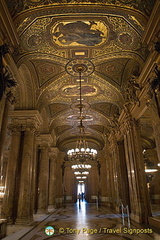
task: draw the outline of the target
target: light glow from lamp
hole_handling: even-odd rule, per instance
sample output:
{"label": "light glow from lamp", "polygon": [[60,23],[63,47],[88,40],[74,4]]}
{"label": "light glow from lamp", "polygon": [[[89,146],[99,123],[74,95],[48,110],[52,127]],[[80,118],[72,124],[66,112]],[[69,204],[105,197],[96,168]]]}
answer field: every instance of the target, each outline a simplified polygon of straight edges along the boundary
{"label": "light glow from lamp", "polygon": [[156,172],[159,170],[155,169],[145,169],[146,174],[147,173],[151,173]]}
{"label": "light glow from lamp", "polygon": [[90,169],[91,167],[91,165],[87,164],[74,164],[76,165],[72,165],[72,169]]}

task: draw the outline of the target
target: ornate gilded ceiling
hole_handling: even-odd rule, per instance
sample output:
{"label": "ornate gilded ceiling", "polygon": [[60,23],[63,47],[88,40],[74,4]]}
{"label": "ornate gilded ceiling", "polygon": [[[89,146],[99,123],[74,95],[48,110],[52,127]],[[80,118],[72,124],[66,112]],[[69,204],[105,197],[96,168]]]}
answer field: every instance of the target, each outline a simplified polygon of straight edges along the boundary
{"label": "ornate gilded ceiling", "polygon": [[18,13],[27,9],[31,9],[44,6],[50,4],[56,5],[65,4],[73,4],[71,5],[80,4],[95,4],[95,3],[99,4],[108,5],[112,5],[114,6],[115,4],[121,7],[123,7],[135,9],[140,11],[146,14],[150,13],[155,1],[153,0],[96,0],[98,1],[93,0],[87,1],[89,0],[26,0],[28,1],[22,0],[21,1],[15,0],[7,0],[8,6],[12,15],[14,15]]}
{"label": "ornate gilded ceiling", "polygon": [[[141,37],[145,28],[148,16],[153,6],[154,1],[148,0],[143,1],[137,0],[126,0],[73,1],[69,0],[55,1],[49,0],[11,1],[7,0],[8,7],[13,19],[19,38],[19,45],[14,54],[14,58],[26,81],[26,89],[33,97],[32,108],[37,108],[41,111],[45,110],[49,120],[49,126],[50,132],[56,134],[57,144],[61,149],[65,150],[73,144],[78,136],[79,112],[77,105],[79,102],[79,77],[75,69],[75,64],[82,64],[87,69],[82,75],[82,89],[84,124],[86,131],[86,137],[90,143],[99,149],[103,147],[105,136],[112,126],[113,116],[118,116],[123,107],[125,89],[127,82],[131,75],[138,75],[140,72],[147,54],[145,48],[141,43]],[[29,71],[30,77],[25,78]],[[30,85],[32,85],[32,89],[28,90]],[[17,110],[19,107],[17,100]]]}

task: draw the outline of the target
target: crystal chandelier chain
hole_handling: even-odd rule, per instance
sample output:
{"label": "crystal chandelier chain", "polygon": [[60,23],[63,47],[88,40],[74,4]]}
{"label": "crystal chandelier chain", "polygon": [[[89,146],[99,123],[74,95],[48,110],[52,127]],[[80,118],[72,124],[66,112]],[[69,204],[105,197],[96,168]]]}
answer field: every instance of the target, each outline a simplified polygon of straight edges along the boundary
{"label": "crystal chandelier chain", "polygon": [[82,72],[86,70],[85,69],[83,65],[78,65],[76,69],[76,70],[79,74],[79,95],[80,93],[79,99],[79,103],[78,107],[80,111],[79,120],[80,120],[79,131],[79,135],[78,139],[76,143],[76,148],[74,149],[72,149],[67,152],[68,158],[68,160],[73,161],[78,161],[82,163],[91,160],[91,161],[96,159],[97,155],[97,150],[88,148],[88,144],[85,137],[85,132],[83,124],[84,115],[83,117],[82,112],[83,107],[82,100]]}

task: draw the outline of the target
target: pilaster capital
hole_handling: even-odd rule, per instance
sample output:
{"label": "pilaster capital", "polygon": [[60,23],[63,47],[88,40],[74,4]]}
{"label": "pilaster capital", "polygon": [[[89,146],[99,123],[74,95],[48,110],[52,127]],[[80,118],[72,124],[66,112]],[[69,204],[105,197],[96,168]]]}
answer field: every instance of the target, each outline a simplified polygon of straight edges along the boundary
{"label": "pilaster capital", "polygon": [[45,133],[47,134],[40,134],[40,135],[36,137],[37,143],[40,147],[41,149],[48,148],[49,148],[53,141],[53,139],[51,135],[52,134]]}
{"label": "pilaster capital", "polygon": [[43,121],[42,120],[41,116],[38,110],[14,110],[16,111],[11,111],[9,114],[11,125],[13,124],[14,125],[20,126],[22,127],[22,131],[33,131],[38,130],[40,126],[41,126]]}
{"label": "pilaster capital", "polygon": [[15,133],[20,133],[22,130],[22,126],[14,124],[10,124],[8,127],[8,128],[12,134]]}
{"label": "pilaster capital", "polygon": [[36,130],[36,129],[35,125],[31,124],[26,124],[28,125],[24,125],[21,127],[22,131],[27,132],[35,132]]}
{"label": "pilaster capital", "polygon": [[139,128],[140,130],[140,121],[135,119],[130,116],[126,116],[126,117],[123,122],[121,128],[123,134],[125,134],[131,130],[134,128],[132,127],[136,127],[138,129]]}
{"label": "pilaster capital", "polygon": [[109,148],[115,148],[116,142],[117,144],[117,139],[115,133],[116,132],[111,132],[111,133],[108,139],[109,141]]}
{"label": "pilaster capital", "polygon": [[51,147],[50,150],[49,155],[51,160],[56,160],[56,159],[58,156],[59,151],[57,147]]}
{"label": "pilaster capital", "polygon": [[66,153],[59,151],[58,154],[59,161],[63,162],[65,158],[66,154]]}

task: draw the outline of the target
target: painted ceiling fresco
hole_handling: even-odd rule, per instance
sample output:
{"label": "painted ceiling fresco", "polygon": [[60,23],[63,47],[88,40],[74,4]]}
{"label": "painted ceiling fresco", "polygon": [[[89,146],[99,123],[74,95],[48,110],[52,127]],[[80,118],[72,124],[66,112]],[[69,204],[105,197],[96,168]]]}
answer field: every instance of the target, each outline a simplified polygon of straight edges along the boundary
{"label": "painted ceiling fresco", "polygon": [[[143,33],[150,13],[155,1],[147,0],[105,0],[91,1],[62,0],[31,0],[25,1],[7,0],[7,5],[13,19],[19,39],[19,46],[14,52],[13,56],[18,66],[21,70],[24,77],[29,72],[27,79],[28,86],[32,84],[34,87],[35,99],[35,105],[31,108],[38,108],[40,112],[45,110],[49,120],[49,129],[56,134],[58,147],[65,151],[72,144],[74,144],[77,136],[79,120],[79,108],[78,110],[80,88],[79,81],[79,75],[75,70],[77,65],[80,64],[86,69],[82,75],[82,89],[84,125],[86,129],[86,137],[91,144],[100,149],[103,147],[107,131],[110,131],[111,121],[115,115],[118,117],[123,107],[124,101],[125,88],[131,75],[138,75],[140,72],[147,55],[146,47],[141,44],[141,38]],[[20,109],[19,100],[15,108]]]}

